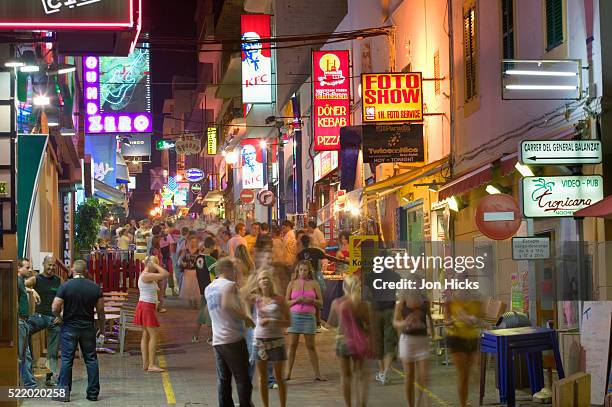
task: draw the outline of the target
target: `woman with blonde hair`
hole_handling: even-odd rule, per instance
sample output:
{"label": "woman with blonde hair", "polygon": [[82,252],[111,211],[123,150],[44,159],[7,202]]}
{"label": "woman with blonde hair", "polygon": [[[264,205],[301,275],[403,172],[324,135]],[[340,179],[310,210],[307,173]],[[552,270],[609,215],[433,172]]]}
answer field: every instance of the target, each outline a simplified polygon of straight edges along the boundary
{"label": "woman with blonde hair", "polygon": [[135,311],[134,324],[142,327],[141,350],[143,366],[143,371],[152,372],[163,372],[164,370],[155,364],[155,357],[158,339],[158,329],[160,325],[156,315],[156,308],[158,301],[158,282],[168,277],[169,273],[159,265],[159,259],[155,256],[147,256],[144,261],[144,268],[138,280],[139,296],[139,300]]}
{"label": "woman with blonde hair", "polygon": [[286,356],[284,335],[283,330],[290,325],[290,318],[289,309],[285,300],[277,291],[273,278],[273,271],[270,267],[259,271],[256,275],[256,296],[255,300],[256,324],[254,331],[253,351],[259,377],[260,393],[263,405],[267,407],[269,403],[268,392],[268,362],[272,362],[275,376],[279,391],[280,407],[286,406],[286,387],[283,375],[283,366]]}
{"label": "woman with blonde hair", "polygon": [[241,244],[236,247],[234,252],[234,256],[237,260],[237,267],[239,272],[237,282],[239,286],[242,286],[247,280],[249,276],[255,272],[255,265],[251,256],[246,246]]}
{"label": "woman with blonde hair", "polygon": [[337,328],[336,343],[336,354],[340,360],[342,393],[347,407],[352,407],[352,378],[355,382],[354,386],[356,393],[356,406],[367,406],[368,391],[367,370],[365,364],[366,359],[372,355],[373,333],[371,326],[371,312],[370,305],[362,300],[361,289],[361,281],[355,276],[351,275],[344,278],[343,284],[344,296],[333,301],[328,322],[330,326]]}
{"label": "woman with blonde hair", "polygon": [[318,282],[314,278],[314,271],[310,261],[303,260],[298,262],[296,266],[294,275],[287,287],[286,299],[291,312],[291,324],[287,331],[290,335],[289,345],[288,370],[286,380],[290,380],[300,335],[301,333],[304,337],[311,364],[317,381],[324,381],[328,380],[320,373],[318,356],[315,344],[316,322],[316,309],[322,306],[323,300]]}

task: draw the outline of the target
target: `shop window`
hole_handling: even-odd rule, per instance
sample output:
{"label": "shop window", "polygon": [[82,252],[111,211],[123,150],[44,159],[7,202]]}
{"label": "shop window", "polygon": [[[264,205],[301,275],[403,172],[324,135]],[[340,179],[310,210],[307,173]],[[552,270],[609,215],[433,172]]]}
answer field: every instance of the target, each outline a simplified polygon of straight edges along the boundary
{"label": "shop window", "polygon": [[546,50],[549,51],[563,43],[564,39],[563,26],[563,0],[546,0],[545,5],[546,42]]}
{"label": "shop window", "polygon": [[476,6],[475,4],[471,4],[470,6],[464,9],[463,18],[463,48],[465,71],[465,100],[468,101],[475,97],[477,93],[477,36],[476,27],[477,23]]}
{"label": "shop window", "polygon": [[514,0],[501,0],[502,28],[502,44],[503,48],[502,51],[503,59],[514,59],[515,57],[514,23]]}

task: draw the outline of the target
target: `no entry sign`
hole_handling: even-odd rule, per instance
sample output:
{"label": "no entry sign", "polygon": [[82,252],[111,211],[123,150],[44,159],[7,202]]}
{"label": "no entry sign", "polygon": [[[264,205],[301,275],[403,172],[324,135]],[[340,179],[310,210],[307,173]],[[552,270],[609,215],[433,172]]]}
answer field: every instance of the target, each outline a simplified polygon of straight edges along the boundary
{"label": "no entry sign", "polygon": [[522,221],[520,209],[512,196],[505,194],[493,194],[482,198],[479,203],[476,212],[476,223],[479,230],[486,236],[494,240],[504,240],[513,236],[518,230]]}
{"label": "no entry sign", "polygon": [[241,192],[240,196],[240,200],[245,204],[249,204],[253,202],[255,198],[255,192],[251,189],[243,189]]}

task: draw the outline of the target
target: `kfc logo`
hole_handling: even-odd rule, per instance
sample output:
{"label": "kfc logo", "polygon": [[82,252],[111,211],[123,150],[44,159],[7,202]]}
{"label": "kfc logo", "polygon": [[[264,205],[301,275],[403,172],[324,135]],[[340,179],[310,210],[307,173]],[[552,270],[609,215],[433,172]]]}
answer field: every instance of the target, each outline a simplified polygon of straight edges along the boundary
{"label": "kfc logo", "polygon": [[76,7],[80,7],[94,4],[99,3],[104,0],[67,0],[63,1],[57,0],[42,0],[43,6],[46,14],[48,15],[60,12],[64,8],[72,9]]}

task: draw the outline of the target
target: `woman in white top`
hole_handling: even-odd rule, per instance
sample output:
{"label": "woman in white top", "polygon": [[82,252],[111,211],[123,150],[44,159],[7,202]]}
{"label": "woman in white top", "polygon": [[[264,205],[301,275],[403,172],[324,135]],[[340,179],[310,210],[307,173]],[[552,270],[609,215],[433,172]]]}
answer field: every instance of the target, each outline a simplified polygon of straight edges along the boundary
{"label": "woman in white top", "polygon": [[155,357],[158,338],[158,329],[160,325],[156,315],[156,308],[158,300],[158,286],[157,282],[168,277],[169,273],[159,265],[159,259],[155,256],[148,256],[144,261],[144,268],[138,280],[139,296],[139,301],[135,311],[134,324],[142,326],[141,350],[143,365],[143,371],[154,372],[163,372],[164,370],[155,364]]}

